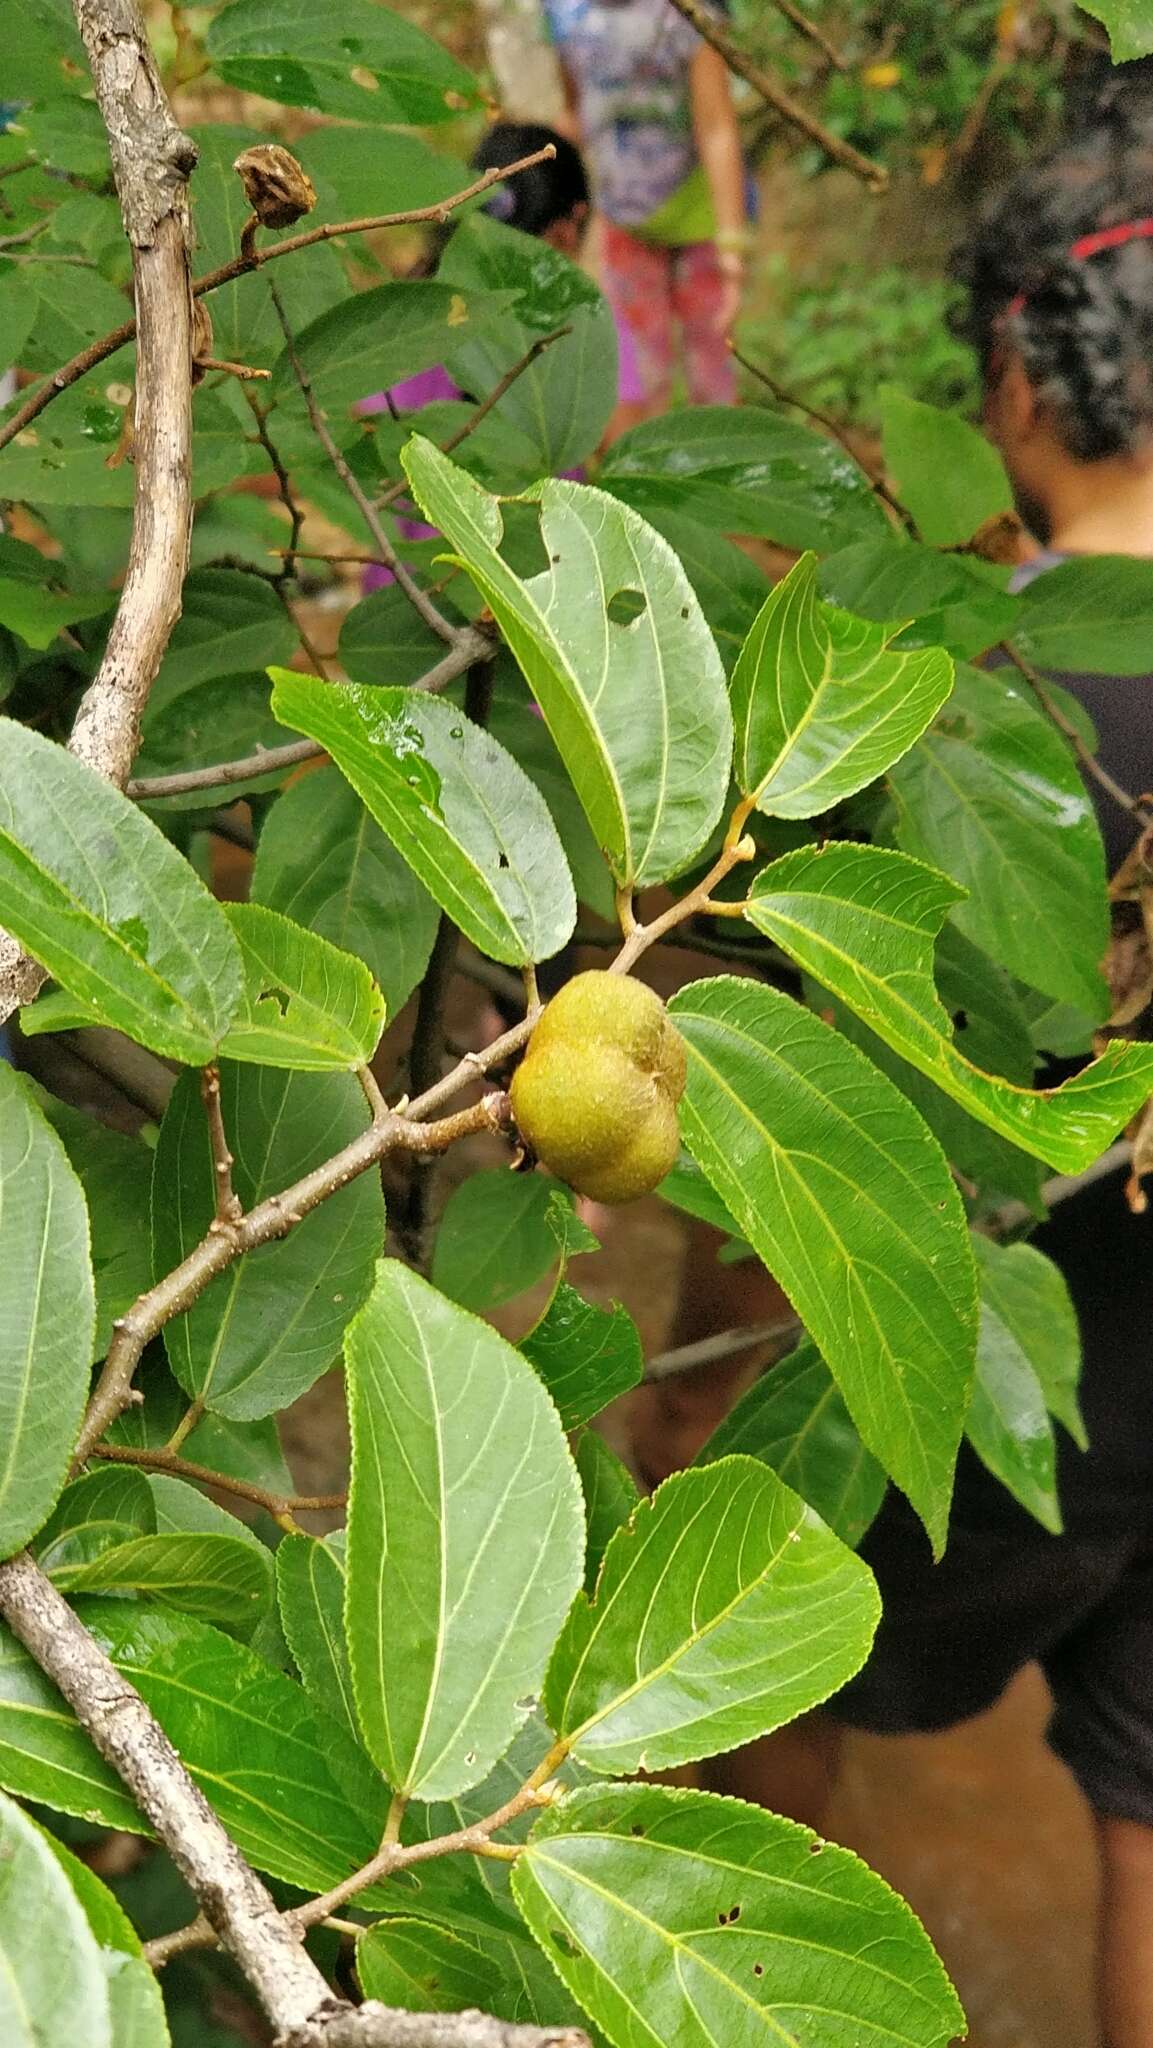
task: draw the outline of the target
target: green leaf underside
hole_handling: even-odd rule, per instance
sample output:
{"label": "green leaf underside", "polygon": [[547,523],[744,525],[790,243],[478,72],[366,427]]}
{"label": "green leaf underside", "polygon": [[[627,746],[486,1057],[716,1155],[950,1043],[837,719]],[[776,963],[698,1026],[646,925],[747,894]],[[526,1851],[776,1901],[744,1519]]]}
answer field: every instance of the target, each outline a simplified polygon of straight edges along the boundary
{"label": "green leaf underside", "polygon": [[593,1595],[606,1548],[612,1536],[629,1521],[641,1499],[637,1485],[627,1467],[595,1428],[582,1431],[576,1445],[575,1456],[585,1498],[586,1526],[585,1592]]}
{"label": "green leaf underside", "polygon": [[[403,459],[414,493],[488,603],[542,710],[596,838],[619,884],[631,887],[666,880],[688,866],[719,818],[727,786],[732,737],[723,667],[688,579],[668,544],[635,514],[597,490],[553,479],[539,486],[541,536],[551,566],[528,582],[515,575],[498,552],[503,530],[499,502],[419,436],[409,443]],[[610,616],[614,598],[636,594],[644,606],[627,624]]]}
{"label": "green leaf underside", "polygon": [[736,742],[734,770],[740,789],[764,812],[786,818],[810,818],[866,786],[909,750],[949,696],[953,678],[952,659],[939,648],[897,651],[890,644],[898,629],[858,619],[821,602],[816,590],[817,557],[807,554],[771,592],[750,632],[732,674],[732,695]]}
{"label": "green leaf underside", "polygon": [[553,1653],[543,1698],[546,1714],[580,1761],[608,1775],[668,1768],[753,1741],[827,1698],[864,1664],[881,1610],[871,1574],[767,1466],[751,1458],[735,1457],[675,1475],[638,1507],[629,1524],[609,1541],[593,1604],[579,1595]]}
{"label": "green leaf underside", "polygon": [[167,1533],[141,1536],[103,1550],[89,1562],[55,1567],[50,1575],[65,1594],[112,1593],[140,1595],[221,1626],[240,1625],[250,1630],[270,1604],[270,1575],[268,1565],[250,1542],[225,1534]]}
{"label": "green leaf underside", "polygon": [[700,1465],[737,1453],[760,1459],[801,1496],[844,1543],[856,1547],[880,1507],[886,1485],[884,1471],[863,1444],[827,1366],[810,1340],[804,1338],[792,1353],[768,1370],[746,1391],[697,1456]]}
{"label": "green leaf underside", "polygon": [[548,1217],[555,1198],[571,1208],[572,1196],[561,1184],[544,1174],[515,1175],[506,1168],[477,1171],[455,1188],[446,1203],[437,1231],[431,1270],[432,1284],[460,1306],[482,1314],[530,1288],[556,1265],[561,1249]]}
{"label": "green leaf underside", "polygon": [[864,1442],[910,1498],[937,1548],[944,1542],[954,1463],[972,1378],[976,1336],[975,1281],[963,1209],[943,1156],[909,1102],[854,1048],[788,997],[752,983],[723,978],[681,989],[668,1006],[688,1045],[688,1084],[681,1108],[685,1141],[758,1255],[780,1281],[831,1368]]}
{"label": "green leaf underside", "polygon": [[389,1014],[395,1016],[424,975],[437,929],[439,908],[336,767],[330,765],[305,776],[279,797],[261,831],[252,878],[251,900],[281,912],[363,961],[381,988]]}
{"label": "green leaf underside", "polygon": [[[336,1361],[345,1325],[367,1293],[384,1234],[384,1208],[378,1175],[363,1172],[301,1220],[286,1240],[260,1247],[211,1282],[187,1313],[166,1325],[165,1344],[173,1372],[186,1393],[233,1420],[256,1419],[288,1405]],[[233,1186],[246,1209],[287,1187],[363,1133],[367,1115],[361,1090],[350,1074],[301,1074],[225,1061],[221,1066],[221,1113],[234,1159]],[[196,1076],[180,1080],[166,1110],[156,1150],[153,1189],[153,1245],[157,1271],[169,1272],[202,1240],[214,1215],[214,1174],[205,1115]]]}
{"label": "green leaf underside", "polygon": [[151,1154],[147,1144],[103,1124],[42,1091],[36,1099],[60,1138],[84,1192],[92,1235],[92,1267],[96,1293],[96,1323],[93,1341],[93,1358],[103,1357],[111,1337],[113,1323],[152,1282],[149,1230]]}
{"label": "green leaf underside", "polygon": [[307,1535],[288,1535],[276,1550],[276,1577],[281,1622],[306,1693],[355,1740],[359,1738],[344,1631],[345,1567],[326,1542]]}
{"label": "green leaf underside", "polygon": [[1064,1277],[1052,1260],[1029,1243],[1000,1246],[982,1237],[973,1239],[982,1303],[992,1309],[1020,1346],[1041,1382],[1047,1408],[1063,1425],[1081,1450],[1088,1448],[1088,1437],[1077,1400],[1081,1365],[1081,1344],[1077,1315]]}
{"label": "green leaf underside", "polygon": [[240,967],[237,949],[221,909],[173,846],[119,791],[66,751],[29,729],[0,720],[0,921],[72,996],[91,1006],[101,1020],[170,1058],[200,1063],[212,1058],[240,997]]}
{"label": "green leaf underside", "polygon": [[354,1070],[369,1063],[385,1023],[384,1000],[367,967],[358,959],[275,911],[249,903],[227,905],[226,914],[240,949],[244,973],[243,998],[221,1048],[227,1057],[300,1070],[323,1071]]}
{"label": "green leaf underside", "polygon": [[439,904],[483,953],[506,964],[525,965],[550,957],[568,940],[575,922],[575,898],[565,856],[543,798],[509,754],[451,704],[415,692],[348,684],[339,688],[286,670],[274,670],[273,711],[287,724],[310,735],[326,748],[379,824]]}
{"label": "green leaf underside", "polygon": [[64,1871],[39,1830],[10,1799],[0,1795],[0,2035],[7,2048],[50,2048],[50,2043],[83,2042],[86,2048],[113,2048],[109,2002],[100,1950]]}
{"label": "green leaf underside", "polygon": [[110,2017],[112,2048],[171,2048],[163,1999],[158,1978],[143,1958],[140,1938],[112,1893],[87,1866],[46,1830],[41,1838],[61,1868],[98,1945],[100,1962],[105,1975]]}
{"label": "green leaf underside", "polygon": [[985,673],[960,664],[952,700],[915,749],[891,771],[898,811],[896,837],[902,849],[936,867],[969,892],[951,915],[964,935],[1029,985],[1102,1018],[1109,1002],[1098,966],[1109,941],[1104,853],[1093,807],[1067,744],[1030,698],[1025,685],[1006,680],[1006,669]]}
{"label": "green leaf underside", "polygon": [[933,984],[933,947],[939,931],[962,892],[947,878],[900,853],[844,842],[788,854],[757,876],[746,914],[752,925],[776,942],[893,1048],[980,1121],[1060,1171],[1074,1174],[1092,1164],[1153,1089],[1153,1047],[1112,1042],[1105,1055],[1052,1091],[1029,1090],[976,1068],[954,1046],[952,1025]]}
{"label": "green leaf underside", "polygon": [[582,1575],[583,1519],[579,1482],[554,1409],[528,1364],[491,1330],[395,1262],[386,1262],[345,1343],[353,1453],[348,1542],[347,1635],[359,1720],[367,1747],[393,1788],[428,1798],[448,1797],[480,1781],[507,1747],[540,1684],[549,1651]]}
{"label": "green leaf underside", "polygon": [[521,1341],[519,1346],[547,1387],[566,1431],[577,1428],[641,1381],[644,1366],[643,1349],[635,1322],[620,1302],[605,1308],[586,1300],[563,1276],[539,1321]]}
{"label": "green leaf underside", "polygon": [[95,1310],[87,1211],[83,1191],[57,1134],[35,1106],[29,1091],[10,1066],[0,1062],[0,1234],[3,1244],[2,1311],[0,1315],[0,1557],[10,1556],[43,1524],[63,1486],[88,1388]]}
{"label": "green leaf underside", "polygon": [[718,2042],[772,2048],[942,2048],[965,2029],[964,2015],[927,1937],[909,1908],[855,1856],[766,1811],[704,1793],[622,1785],[575,1793],[541,1819],[514,1870],[513,1889],[524,1916],[565,1984],[619,2048],[714,2048]]}

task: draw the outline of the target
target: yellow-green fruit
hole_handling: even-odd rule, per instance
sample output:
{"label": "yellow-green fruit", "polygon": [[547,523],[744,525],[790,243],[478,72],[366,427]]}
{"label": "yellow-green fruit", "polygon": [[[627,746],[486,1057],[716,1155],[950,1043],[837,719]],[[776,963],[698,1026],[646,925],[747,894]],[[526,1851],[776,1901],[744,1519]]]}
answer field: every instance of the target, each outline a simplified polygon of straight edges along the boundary
{"label": "yellow-green fruit", "polygon": [[652,1190],[674,1165],[680,1149],[675,1105],[685,1086],[686,1062],[684,1043],[654,992],[636,980],[604,970],[576,975],[545,1008],[512,1083],[511,1098],[516,1124],[542,1163],[581,1194],[608,1204],[624,1203]]}

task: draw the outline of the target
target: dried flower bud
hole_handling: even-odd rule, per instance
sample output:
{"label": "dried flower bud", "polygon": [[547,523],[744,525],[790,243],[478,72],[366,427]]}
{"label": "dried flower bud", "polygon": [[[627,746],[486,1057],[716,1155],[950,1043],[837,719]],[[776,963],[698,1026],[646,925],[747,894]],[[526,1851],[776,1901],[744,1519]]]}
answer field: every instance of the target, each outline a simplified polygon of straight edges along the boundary
{"label": "dried flower bud", "polygon": [[310,179],[293,155],[280,144],[264,144],[247,148],[235,159],[234,168],[241,179],[247,201],[262,227],[283,228],[291,225],[315,207],[317,195]]}

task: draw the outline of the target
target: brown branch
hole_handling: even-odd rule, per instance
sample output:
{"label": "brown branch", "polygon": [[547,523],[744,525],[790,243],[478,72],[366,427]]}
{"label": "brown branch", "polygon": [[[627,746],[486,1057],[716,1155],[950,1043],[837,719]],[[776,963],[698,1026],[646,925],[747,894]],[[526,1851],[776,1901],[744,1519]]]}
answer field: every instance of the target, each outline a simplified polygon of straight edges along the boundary
{"label": "brown branch", "polygon": [[[283,1237],[317,1206],[394,1150],[436,1152],[471,1132],[504,1129],[509,1114],[506,1096],[491,1093],[470,1108],[431,1125],[420,1120],[445,1088],[443,1083],[402,1115],[392,1113],[375,1121],[359,1137],[285,1191],[268,1197],[235,1223],[215,1219],[203,1239],[176,1268],[137,1299],[125,1315],[116,1320],[112,1341],[79,1436],[74,1462],[77,1467],[89,1458],[106,1430],[129,1403],[134,1372],[145,1347],[170,1320],[188,1310],[213,1278],[227,1269],[240,1255]],[[469,1065],[462,1061],[457,1087],[469,1076]]]}
{"label": "brown branch", "polygon": [[745,1351],[776,1339],[797,1334],[802,1326],[799,1317],[791,1316],[777,1321],[725,1331],[656,1355],[645,1363],[644,1377],[646,1381],[658,1381],[736,1356]]}
{"label": "brown branch", "polygon": [[[437,205],[320,226],[276,244],[260,247],[247,256],[238,256],[192,282],[191,291],[196,299],[285,255],[291,255],[318,242],[400,226],[447,223],[454,211],[492,186],[556,154],[551,144],[504,169],[493,169],[456,194]],[[0,449],[7,445],[59,394],[136,337],[137,322],[131,318],[72,357],[34,391],[0,429]]]}
{"label": "brown branch", "polygon": [[618,892],[618,905],[625,942],[609,967],[608,972],[628,973],[639,957],[668,932],[695,915],[740,916],[744,905],[714,899],[710,892],[739,865],[756,858],[758,850],[755,840],[743,831],[756,800],[752,797],[744,797],[737,805],[732,815],[721,851],[713,865],[701,881],[646,926],[635,921],[627,892]]}
{"label": "brown branch", "polygon": [[284,552],[282,570],[278,573],[286,580],[295,577],[297,545],[304,522],[304,511],[294,495],[287,469],[268,428],[266,410],[253,393],[246,392],[245,396],[254,419],[257,437],[267,456],[277,482],[279,495],[291,521],[289,546]]}
{"label": "brown branch", "polygon": [[212,1487],[267,1510],[274,1517],[298,1513],[337,1511],[346,1506],[347,1494],[343,1492],[321,1495],[283,1495],[254,1483],[187,1460],[162,1448],[151,1449],[102,1444],[94,1448],[92,1455],[104,1461],[136,1466]]}
{"label": "brown branch", "polygon": [[885,167],[868,158],[832,132],[796,100],[776,76],[745,53],[716,14],[701,0],[670,0],[672,4],[706,42],[722,56],[731,71],[745,80],[782,118],[816,144],[835,161],[862,179],[873,192],[885,191],[890,177]]}
{"label": "brown branch", "polygon": [[865,466],[844,429],[833,417],[779,384],[762,366],[754,362],[730,341],[729,348],[734,359],[767,389],[777,402],[795,408],[830,435],[846,452],[866,477],[872,489],[896,523],[913,527],[912,517],[882,477],[874,470]]}
{"label": "brown branch", "polygon": [[215,1210],[214,1228],[227,1229],[239,1222],[243,1214],[242,1206],[234,1191],[232,1181],[233,1156],[229,1148],[221,1109],[219,1068],[211,1063],[203,1068],[201,1074],[201,1092],[209,1128],[214,1170]]}
{"label": "brown branch", "polygon": [[1010,640],[1000,642],[1000,649],[1029,685],[1046,714],[1072,747],[1084,775],[1092,780],[1122,809],[1132,816],[1145,831],[1153,824],[1153,815],[1139,799],[1123,788],[1100,763],[1087,745],[1080,731],[1066,716],[1048,690],[1041,676],[1018,652]]}
{"label": "brown branch", "polygon": [[[276,773],[324,755],[325,750],[313,741],[303,740],[272,749],[260,749],[245,758],[159,777],[131,779],[125,793],[136,800],[146,801],[228,786],[259,775]],[[459,633],[455,647],[444,658],[410,687],[431,693],[439,691],[478,660],[490,658],[495,648],[492,639],[478,628],[465,628]]]}
{"label": "brown branch", "polygon": [[[177,127],[164,97],[136,0],[73,0],[111,147],[115,180],[126,232],[132,246],[139,333],[133,526],[126,575],[100,667],[81,700],[69,742],[70,752],[122,788],[137,748],[141,714],[179,612],[189,547],[191,511],[191,301],[189,296],[187,178],[196,160],[195,145]],[[0,1022],[42,986],[44,973],[6,936],[0,938]]]}
{"label": "brown branch", "polygon": [[590,2048],[589,2037],[582,2029],[573,2026],[541,2027],[529,2024],[506,2022],[474,2010],[436,2014],[415,2014],[370,2001],[355,2010],[337,2006],[330,2019],[322,2016],[280,2038],[275,2048]]}
{"label": "brown branch", "polygon": [[384,531],[378,513],[339,448],[316,398],[311,381],[299,355],[280,295],[273,285],[271,296],[284,337],[288,358],[306,405],[311,425],[338,476],[361,513],[380,558],[422,621],[449,647],[455,646],[459,637],[456,629],[419,585],[400,559]]}

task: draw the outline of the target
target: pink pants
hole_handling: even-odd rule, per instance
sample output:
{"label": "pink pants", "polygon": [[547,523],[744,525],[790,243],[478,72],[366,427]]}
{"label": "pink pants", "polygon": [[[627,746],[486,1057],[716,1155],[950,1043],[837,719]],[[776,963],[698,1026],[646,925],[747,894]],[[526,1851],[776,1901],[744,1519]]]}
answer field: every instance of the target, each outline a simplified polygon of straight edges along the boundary
{"label": "pink pants", "polygon": [[647,243],[613,222],[601,222],[600,282],[619,324],[627,330],[633,342],[640,383],[646,403],[655,408],[668,402],[675,355],[674,328],[680,329],[686,381],[691,402],[702,404],[734,404],[736,378],[724,335],[716,330],[723,286],[714,242],[707,241],[672,247]]}

